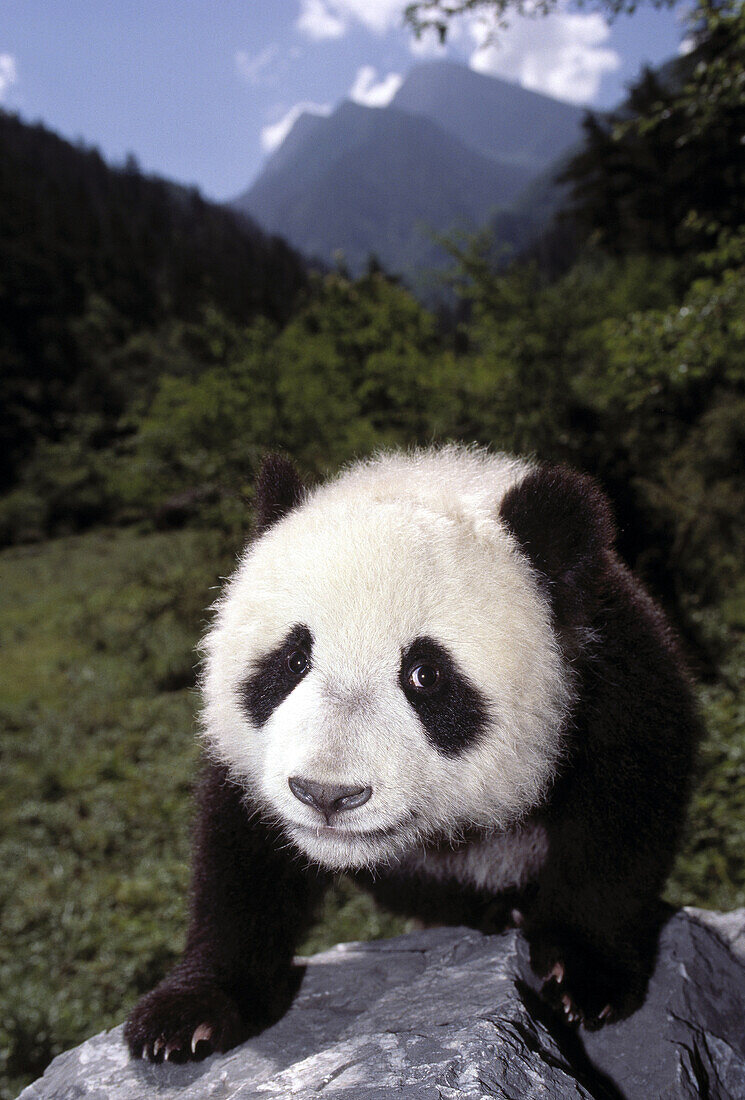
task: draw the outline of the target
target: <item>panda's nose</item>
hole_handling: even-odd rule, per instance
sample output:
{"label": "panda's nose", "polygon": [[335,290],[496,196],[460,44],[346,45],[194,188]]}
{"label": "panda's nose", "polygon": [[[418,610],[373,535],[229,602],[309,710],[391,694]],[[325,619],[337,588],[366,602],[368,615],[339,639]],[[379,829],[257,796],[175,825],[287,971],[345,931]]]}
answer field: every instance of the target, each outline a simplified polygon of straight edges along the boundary
{"label": "panda's nose", "polygon": [[295,797],[302,802],[319,810],[324,816],[328,824],[333,815],[362,806],[370,799],[373,789],[369,786],[350,786],[327,783],[321,783],[302,777],[289,777],[288,783]]}

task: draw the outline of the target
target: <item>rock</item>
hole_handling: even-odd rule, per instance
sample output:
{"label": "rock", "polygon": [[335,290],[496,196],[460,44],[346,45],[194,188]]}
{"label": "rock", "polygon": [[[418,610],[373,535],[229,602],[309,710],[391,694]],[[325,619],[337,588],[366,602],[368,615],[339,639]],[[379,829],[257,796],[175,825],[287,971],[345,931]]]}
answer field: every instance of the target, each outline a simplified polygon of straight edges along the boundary
{"label": "rock", "polygon": [[344,944],[306,960],[301,989],[289,1013],[273,1027],[229,1053],[184,1066],[150,1064],[128,1058],[120,1027],[95,1037],[54,1060],[42,1078],[22,1092],[20,1100],[146,1100],[248,1100],[252,1098],[329,1096],[337,1100],[380,1100],[394,1096],[409,1100],[598,1098],[640,1100],[706,1097],[710,1100],[745,1099],[745,910],[722,914],[690,909],[677,912],[663,928],[659,958],[644,1006],[630,1018],[593,1033],[571,1031],[549,1013],[535,995],[536,981],[528,965],[526,944],[517,931],[490,937],[471,930],[439,928],[384,941]]}

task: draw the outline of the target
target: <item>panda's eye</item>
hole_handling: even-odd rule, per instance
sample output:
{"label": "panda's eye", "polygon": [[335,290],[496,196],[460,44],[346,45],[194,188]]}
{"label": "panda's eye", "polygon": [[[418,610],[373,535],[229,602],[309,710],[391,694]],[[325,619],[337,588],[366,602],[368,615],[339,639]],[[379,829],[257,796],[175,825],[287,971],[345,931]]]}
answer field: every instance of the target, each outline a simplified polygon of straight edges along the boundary
{"label": "panda's eye", "polygon": [[302,649],[297,649],[290,652],[286,658],[286,665],[287,669],[291,675],[298,678],[302,676],[308,671],[310,663],[307,655]]}
{"label": "panda's eye", "polygon": [[427,663],[420,663],[411,668],[408,673],[407,679],[410,687],[419,692],[427,693],[431,692],[438,686],[441,676],[440,670],[435,665]]}

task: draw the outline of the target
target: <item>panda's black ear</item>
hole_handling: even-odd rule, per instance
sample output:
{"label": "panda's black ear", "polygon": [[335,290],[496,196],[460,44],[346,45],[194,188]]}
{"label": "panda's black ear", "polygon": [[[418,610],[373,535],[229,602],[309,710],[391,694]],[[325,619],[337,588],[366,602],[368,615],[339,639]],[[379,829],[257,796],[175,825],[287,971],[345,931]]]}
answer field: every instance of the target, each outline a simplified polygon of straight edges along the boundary
{"label": "panda's black ear", "polygon": [[305,490],[297,470],[291,461],[275,453],[271,453],[265,456],[257,479],[255,493],[255,522],[254,531],[257,536],[262,534],[302,502]]}
{"label": "panda's black ear", "polygon": [[545,583],[546,591],[560,625],[579,624],[594,603],[599,581],[608,566],[608,554],[615,540],[615,526],[610,505],[605,495],[593,479],[566,466],[539,465],[504,495],[499,514]]}

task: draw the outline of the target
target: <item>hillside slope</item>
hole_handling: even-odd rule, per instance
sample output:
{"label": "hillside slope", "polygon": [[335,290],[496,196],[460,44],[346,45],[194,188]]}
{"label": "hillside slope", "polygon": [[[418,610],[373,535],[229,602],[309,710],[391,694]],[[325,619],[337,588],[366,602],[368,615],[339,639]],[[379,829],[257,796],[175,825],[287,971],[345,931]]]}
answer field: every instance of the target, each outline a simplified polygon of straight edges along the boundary
{"label": "hillside slope", "polygon": [[[16,116],[0,111],[0,397],[4,412],[0,436],[0,490],[12,482],[17,467],[36,438],[57,433],[80,403],[80,380],[89,368],[88,351],[100,356],[121,345],[131,334],[156,327],[169,319],[196,320],[207,305],[214,303],[231,319],[245,322],[259,314],[280,322],[290,315],[296,295],[306,282],[305,264],[283,241],[270,238],[244,216],[206,201],[196,191],[141,174],[134,164],[116,170],[106,164],[97,151],[74,146],[40,125],[27,125]],[[122,410],[109,405],[113,355],[94,379],[87,379],[85,409],[113,415]]]}

